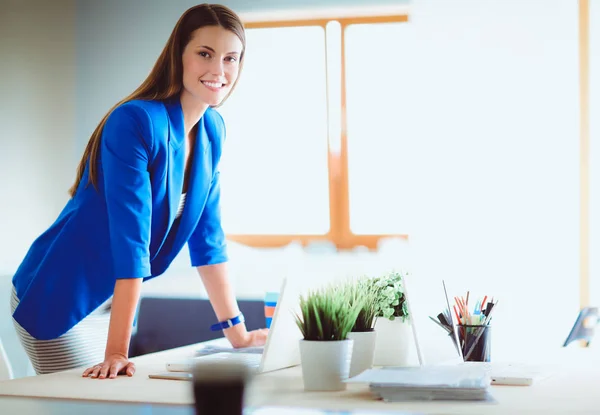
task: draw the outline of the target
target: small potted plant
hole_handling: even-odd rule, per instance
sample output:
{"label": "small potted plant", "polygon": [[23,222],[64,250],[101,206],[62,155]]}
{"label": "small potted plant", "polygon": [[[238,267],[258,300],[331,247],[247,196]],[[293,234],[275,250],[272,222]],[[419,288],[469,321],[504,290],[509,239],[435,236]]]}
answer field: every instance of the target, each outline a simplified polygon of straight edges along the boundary
{"label": "small potted plant", "polygon": [[345,381],[349,375],[353,344],[353,340],[346,338],[355,323],[362,305],[361,301],[352,301],[349,291],[342,284],[332,285],[317,290],[308,292],[307,296],[300,296],[300,315],[295,315],[295,319],[303,337],[300,341],[300,355],[304,386],[306,391],[337,391],[346,389]]}
{"label": "small potted plant", "polygon": [[374,355],[374,365],[381,366],[406,366],[408,362],[411,334],[409,325],[410,321],[403,283],[406,273],[392,271],[374,279],[373,283],[375,287],[377,298],[375,329],[377,333]]}
{"label": "small potted plant", "polygon": [[372,368],[374,360],[374,356],[376,336],[376,332],[374,328],[378,309],[378,288],[373,279],[366,277],[362,277],[355,281],[350,282],[348,286],[349,294],[351,301],[360,301],[362,305],[357,318],[348,338],[354,340],[353,350],[349,376],[352,377],[357,375],[368,369]]}

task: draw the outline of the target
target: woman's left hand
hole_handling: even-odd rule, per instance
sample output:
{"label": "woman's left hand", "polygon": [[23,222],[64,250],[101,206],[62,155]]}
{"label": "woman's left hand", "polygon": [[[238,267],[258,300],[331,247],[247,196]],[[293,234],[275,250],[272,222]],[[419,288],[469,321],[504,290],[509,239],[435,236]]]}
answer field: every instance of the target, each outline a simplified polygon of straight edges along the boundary
{"label": "woman's left hand", "polygon": [[133,362],[130,362],[126,356],[119,354],[111,354],[106,357],[104,362],[86,369],[83,373],[82,377],[89,377],[101,379],[107,378],[112,379],[116,378],[118,374],[125,374],[130,377],[135,373],[135,366]]}

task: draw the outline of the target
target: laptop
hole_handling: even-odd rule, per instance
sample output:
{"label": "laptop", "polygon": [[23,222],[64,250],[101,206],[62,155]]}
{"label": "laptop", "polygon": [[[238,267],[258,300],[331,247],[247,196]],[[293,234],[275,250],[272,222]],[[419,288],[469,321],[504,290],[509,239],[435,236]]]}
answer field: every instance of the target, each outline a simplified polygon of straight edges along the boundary
{"label": "laptop", "polygon": [[191,380],[193,369],[197,365],[220,362],[229,363],[237,363],[245,365],[252,374],[263,373],[300,365],[299,340],[303,337],[294,320],[294,312],[298,312],[299,298],[289,284],[287,278],[283,278],[278,300],[264,348],[262,353],[257,353],[256,348],[252,348],[246,352],[238,350],[227,352],[221,352],[169,362],[166,365],[167,373],[150,374],[150,378],[162,379]]}

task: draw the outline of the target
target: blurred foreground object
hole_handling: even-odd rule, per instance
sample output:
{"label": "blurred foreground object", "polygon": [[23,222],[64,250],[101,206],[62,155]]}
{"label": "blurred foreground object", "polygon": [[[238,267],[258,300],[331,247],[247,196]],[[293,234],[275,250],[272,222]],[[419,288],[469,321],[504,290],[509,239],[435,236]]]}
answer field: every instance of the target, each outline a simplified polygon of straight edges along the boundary
{"label": "blurred foreground object", "polygon": [[193,373],[193,384],[196,414],[199,415],[242,415],[244,404],[244,394],[247,383],[250,379],[250,374],[247,367],[241,363],[237,362],[209,362],[205,363],[198,363],[195,367]]}

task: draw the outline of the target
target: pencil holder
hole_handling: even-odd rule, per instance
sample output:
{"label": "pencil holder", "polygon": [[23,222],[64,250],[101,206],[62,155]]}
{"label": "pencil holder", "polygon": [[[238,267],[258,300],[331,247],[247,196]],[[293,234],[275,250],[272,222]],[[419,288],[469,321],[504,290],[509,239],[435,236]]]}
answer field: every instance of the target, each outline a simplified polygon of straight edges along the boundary
{"label": "pencil holder", "polygon": [[457,332],[463,356],[464,361],[481,362],[491,362],[491,325],[457,325]]}

